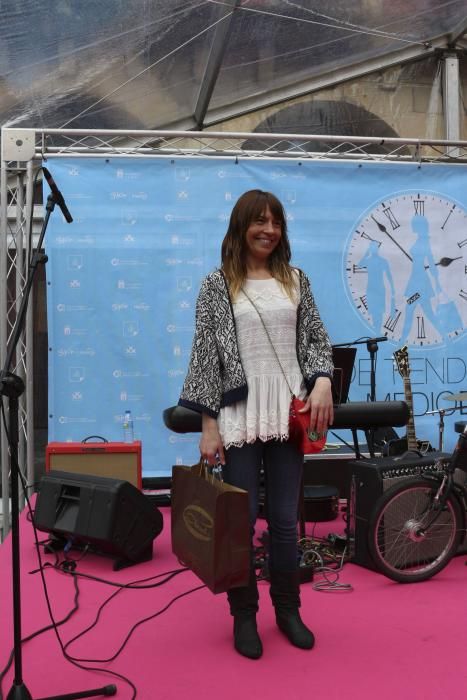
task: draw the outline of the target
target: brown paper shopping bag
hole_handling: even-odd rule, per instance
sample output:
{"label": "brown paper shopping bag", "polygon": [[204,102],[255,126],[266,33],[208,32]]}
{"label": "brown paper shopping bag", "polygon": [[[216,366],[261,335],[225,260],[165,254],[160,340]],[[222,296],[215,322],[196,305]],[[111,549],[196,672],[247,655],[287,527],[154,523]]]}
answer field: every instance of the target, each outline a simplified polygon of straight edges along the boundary
{"label": "brown paper shopping bag", "polygon": [[207,586],[214,593],[220,593],[234,587],[243,586],[248,583],[250,563],[250,538],[248,493],[226,483],[209,473],[207,465],[200,463],[191,467],[174,465],[172,473],[171,503],[172,507],[171,530],[173,551],[182,563],[193,571]]}

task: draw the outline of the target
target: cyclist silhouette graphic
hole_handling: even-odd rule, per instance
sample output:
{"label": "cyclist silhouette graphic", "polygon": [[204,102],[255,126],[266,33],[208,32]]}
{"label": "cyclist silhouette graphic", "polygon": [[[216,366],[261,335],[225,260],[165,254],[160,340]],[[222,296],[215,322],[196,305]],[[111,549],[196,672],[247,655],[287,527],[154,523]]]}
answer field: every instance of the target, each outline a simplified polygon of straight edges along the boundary
{"label": "cyclist silhouette graphic", "polygon": [[414,215],[411,224],[412,230],[417,236],[411,248],[412,269],[405,289],[406,311],[401,340],[407,340],[412,328],[414,314],[417,309],[422,312],[423,316],[417,316],[417,335],[420,339],[425,335],[425,319],[444,337],[451,331],[462,326],[462,321],[454,303],[447,304],[443,302],[444,293],[440,284],[437,267],[432,252],[429,236],[429,223],[424,215]]}
{"label": "cyclist silhouette graphic", "polygon": [[390,295],[389,304],[389,315],[393,315],[395,308],[395,287],[389,263],[380,253],[381,242],[373,239],[370,243],[366,252],[359,262],[359,266],[366,267],[368,280],[367,284],[366,297],[367,309],[371,317],[372,325],[377,333],[383,332],[384,319],[387,312],[386,308],[388,305],[387,298],[388,290]]}

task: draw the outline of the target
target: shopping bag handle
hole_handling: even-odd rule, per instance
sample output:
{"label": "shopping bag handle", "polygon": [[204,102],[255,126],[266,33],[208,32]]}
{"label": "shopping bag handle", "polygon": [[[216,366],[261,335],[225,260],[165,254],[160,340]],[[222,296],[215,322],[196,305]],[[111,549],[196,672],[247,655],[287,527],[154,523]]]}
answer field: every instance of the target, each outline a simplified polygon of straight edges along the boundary
{"label": "shopping bag handle", "polygon": [[214,482],[214,480],[218,481],[223,482],[222,465],[219,461],[216,465],[210,465],[206,459],[201,458],[199,462],[191,467],[196,475],[201,477],[208,481]]}

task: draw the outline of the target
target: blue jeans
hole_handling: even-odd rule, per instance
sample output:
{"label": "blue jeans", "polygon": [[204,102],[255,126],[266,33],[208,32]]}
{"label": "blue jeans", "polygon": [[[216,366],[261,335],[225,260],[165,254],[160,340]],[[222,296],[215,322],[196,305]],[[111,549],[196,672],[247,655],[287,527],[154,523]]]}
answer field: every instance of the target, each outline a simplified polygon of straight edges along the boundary
{"label": "blue jeans", "polygon": [[248,491],[249,496],[250,520],[252,540],[258,511],[259,473],[262,466],[265,471],[266,513],[269,535],[269,568],[280,571],[294,571],[297,567],[297,533],[298,507],[303,467],[303,456],[292,443],[275,440],[264,442],[257,440],[251,444],[246,444],[241,447],[231,447],[225,451],[226,461],[223,471],[225,482]]}

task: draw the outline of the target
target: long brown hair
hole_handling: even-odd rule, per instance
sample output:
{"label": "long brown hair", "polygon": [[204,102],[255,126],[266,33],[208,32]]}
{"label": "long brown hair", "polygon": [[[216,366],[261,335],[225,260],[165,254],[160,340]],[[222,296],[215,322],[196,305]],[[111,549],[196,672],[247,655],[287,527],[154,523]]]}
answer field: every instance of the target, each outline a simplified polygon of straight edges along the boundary
{"label": "long brown hair", "polygon": [[287,233],[287,224],[284,209],[278,198],[272,193],[256,189],[245,192],[237,201],[231,213],[228,229],[222,243],[221,252],[222,269],[226,277],[231,294],[234,299],[240,290],[247,276],[246,257],[247,259],[246,233],[251,223],[261,217],[268,206],[274,219],[281,223],[281,235],[279,243],[268,259],[268,264],[271,275],[281,283],[290,298],[294,298],[297,291],[297,280],[290,265],[291,253],[290,245]]}

